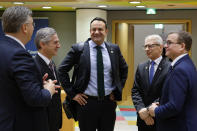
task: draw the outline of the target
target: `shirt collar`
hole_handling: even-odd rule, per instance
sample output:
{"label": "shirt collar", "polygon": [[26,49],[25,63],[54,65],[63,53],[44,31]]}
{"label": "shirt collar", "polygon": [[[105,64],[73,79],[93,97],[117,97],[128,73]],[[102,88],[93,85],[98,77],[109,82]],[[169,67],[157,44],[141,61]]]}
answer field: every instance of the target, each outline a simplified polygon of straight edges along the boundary
{"label": "shirt collar", "polygon": [[189,53],[184,53],[186,54],[183,54],[179,56],[172,61],[171,66],[174,66],[177,61]]}
{"label": "shirt collar", "polygon": [[[160,57],[154,60],[155,64],[159,65],[160,61],[162,60],[162,56],[160,56]],[[152,61],[151,59],[150,62]]]}
{"label": "shirt collar", "polygon": [[42,54],[38,52],[38,55],[44,60],[47,65],[49,65],[49,64],[51,60],[46,57]]}
{"label": "shirt collar", "polygon": [[19,43],[24,49],[26,49],[24,45],[20,40],[13,36],[6,34],[5,36],[9,37],[9,38],[13,39]]}
{"label": "shirt collar", "polygon": [[[89,43],[89,44],[91,48],[96,48],[94,47],[98,46],[94,41],[90,40]],[[105,46],[104,41],[100,46],[103,48],[105,48]]]}

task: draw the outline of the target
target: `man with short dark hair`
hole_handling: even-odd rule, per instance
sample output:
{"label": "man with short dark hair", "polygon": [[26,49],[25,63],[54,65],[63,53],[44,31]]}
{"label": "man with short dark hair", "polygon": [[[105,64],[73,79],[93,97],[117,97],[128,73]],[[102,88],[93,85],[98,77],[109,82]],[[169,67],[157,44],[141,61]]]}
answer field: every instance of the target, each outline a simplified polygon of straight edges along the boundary
{"label": "man with short dark hair", "polygon": [[[61,83],[69,98],[77,102],[76,106],[77,110],[77,119],[78,117],[80,131],[95,131],[96,129],[99,131],[113,131],[116,117],[116,113],[115,111],[117,104],[115,102],[121,100],[122,96],[122,90],[125,84],[127,78],[128,68],[126,63],[122,55],[118,46],[104,41],[108,31],[107,28],[106,22],[104,19],[96,17],[91,21],[90,26],[90,33],[91,37],[82,45],[82,48],[78,48],[81,44],[74,44],[61,64],[59,68],[59,75]],[[68,73],[75,64],[78,68],[76,75],[76,80],[74,84],[70,82],[70,78]]]}
{"label": "man with short dark hair", "polygon": [[3,131],[48,131],[47,129],[46,118],[42,116],[44,112],[44,107],[50,103],[52,95],[56,92],[55,89],[55,81],[50,80],[46,81],[43,81],[41,76],[32,57],[25,49],[25,45],[31,38],[34,28],[33,26],[32,11],[25,7],[21,6],[16,6],[14,7],[10,7],[5,10],[2,16],[2,25],[5,36],[0,38],[0,58],[1,62],[0,67],[0,130]]}
{"label": "man with short dark hair", "polygon": [[[41,75],[43,75],[46,73],[48,73],[48,79],[57,80],[57,83],[55,84],[59,85],[59,79],[56,71],[56,67],[53,61],[52,62],[52,57],[57,55],[57,52],[60,47],[59,39],[57,33],[54,29],[49,27],[45,27],[40,29],[36,32],[35,41],[36,46],[38,50],[38,54],[35,56],[35,60],[37,64],[41,71]],[[47,107],[46,111],[47,113],[49,131],[59,131],[62,125],[62,114],[61,97],[61,91],[62,90],[58,89],[58,93],[54,94],[50,103]]]}
{"label": "man with short dark hair", "polygon": [[163,42],[162,38],[158,35],[156,34],[152,34],[154,35],[148,35],[145,39],[144,49],[149,60],[143,63],[138,65],[135,76],[135,78],[132,90],[132,100],[137,112],[137,121],[138,131],[156,131],[155,119],[150,116],[148,112],[147,107],[157,100],[161,97],[161,92],[168,70],[170,66],[170,62],[164,57],[162,57],[163,46]]}
{"label": "man with short dark hair", "polygon": [[171,67],[166,78],[162,92],[161,99],[159,105],[157,103],[153,103],[149,108],[149,113],[157,119],[157,130],[160,131],[196,131],[197,127],[196,120],[197,122],[197,101],[196,103],[197,97],[197,71],[195,66],[190,58],[188,54],[192,44],[192,39],[189,33],[183,31],[175,32],[169,33],[167,38],[165,47],[166,49],[166,56],[172,59]]}

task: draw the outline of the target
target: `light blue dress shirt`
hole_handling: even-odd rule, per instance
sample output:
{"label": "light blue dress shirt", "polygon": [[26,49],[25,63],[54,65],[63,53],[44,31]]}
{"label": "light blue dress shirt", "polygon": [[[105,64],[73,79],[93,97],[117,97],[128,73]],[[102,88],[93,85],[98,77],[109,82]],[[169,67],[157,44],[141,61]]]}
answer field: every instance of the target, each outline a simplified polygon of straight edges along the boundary
{"label": "light blue dress shirt", "polygon": [[[84,94],[92,96],[98,96],[97,89],[97,50],[96,48],[97,44],[96,44],[91,40],[89,41],[90,53],[90,80],[87,88],[84,93]],[[103,58],[104,74],[104,81],[105,95],[108,95],[114,90],[115,86],[112,86],[112,73],[111,62],[109,54],[107,49],[104,42],[103,44],[102,42],[101,47],[102,47],[101,49]]]}

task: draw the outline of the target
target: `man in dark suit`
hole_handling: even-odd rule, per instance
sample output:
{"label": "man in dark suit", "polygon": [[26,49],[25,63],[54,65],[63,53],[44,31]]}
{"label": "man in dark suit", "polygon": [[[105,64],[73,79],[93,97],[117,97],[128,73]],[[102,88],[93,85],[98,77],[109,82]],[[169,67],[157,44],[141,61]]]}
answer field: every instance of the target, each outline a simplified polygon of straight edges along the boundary
{"label": "man in dark suit", "polygon": [[[122,90],[125,84],[127,78],[128,68],[126,63],[117,45],[108,43],[104,41],[107,34],[107,27],[106,22],[104,19],[96,17],[91,21],[90,26],[90,32],[91,38],[86,41],[83,46],[80,50],[81,53],[80,58],[77,59],[79,52],[79,44],[73,45],[71,49],[68,53],[66,57],[63,61],[59,68],[59,74],[60,80],[64,89],[69,97],[73,100],[77,102],[77,116],[78,118],[80,131],[95,131],[96,129],[99,131],[113,131],[116,117],[116,111],[115,113],[116,105],[116,101],[121,100],[122,94]],[[75,64],[79,65],[78,66],[78,71],[76,75],[76,80],[74,85],[70,82],[70,78],[68,73]]]}
{"label": "man in dark suit", "polygon": [[151,115],[156,117],[157,121],[157,130],[160,131],[196,131],[197,127],[197,104],[196,99],[197,101],[197,71],[195,66],[190,58],[188,54],[192,44],[192,39],[189,33],[183,31],[178,32],[173,32],[168,34],[167,41],[165,45],[166,51],[166,56],[172,59],[171,67],[166,78],[162,92],[162,96],[160,101],[160,105],[154,103],[150,106],[149,111]]}
{"label": "man in dark suit", "polygon": [[[35,56],[35,60],[41,72],[42,77],[45,73],[48,73],[48,79],[57,80],[57,83],[55,84],[59,85],[59,81],[54,62],[52,61],[52,57],[57,55],[57,52],[60,47],[59,39],[57,34],[55,30],[52,28],[46,27],[38,30],[35,37],[35,43],[38,50],[38,54]],[[61,91],[62,90],[58,89],[58,93],[54,94],[50,103],[47,108],[48,123],[49,127],[49,131],[59,131],[60,127],[61,129],[62,121],[62,115],[61,96]]]}
{"label": "man in dark suit", "polygon": [[138,131],[156,131],[155,121],[149,114],[147,108],[150,105],[155,101],[160,98],[163,85],[166,76],[170,65],[170,63],[166,58],[162,57],[163,46],[163,42],[162,38],[158,35],[150,35],[145,38],[145,40],[144,49],[149,60],[144,63],[138,65],[137,70],[135,76],[134,84],[132,90],[132,100],[137,112],[137,121]]}
{"label": "man in dark suit", "polygon": [[5,36],[0,38],[0,58],[1,62],[0,67],[0,128],[1,131],[47,131],[46,123],[41,120],[45,119],[41,116],[38,116],[38,114],[42,114],[44,111],[44,107],[48,105],[51,101],[51,97],[55,92],[55,81],[50,80],[48,81],[44,81],[44,87],[43,85],[42,76],[38,74],[38,70],[32,57],[25,49],[25,45],[31,38],[34,29],[32,15],[32,11],[25,7],[21,6],[14,6],[6,9],[2,16],[2,25]]}

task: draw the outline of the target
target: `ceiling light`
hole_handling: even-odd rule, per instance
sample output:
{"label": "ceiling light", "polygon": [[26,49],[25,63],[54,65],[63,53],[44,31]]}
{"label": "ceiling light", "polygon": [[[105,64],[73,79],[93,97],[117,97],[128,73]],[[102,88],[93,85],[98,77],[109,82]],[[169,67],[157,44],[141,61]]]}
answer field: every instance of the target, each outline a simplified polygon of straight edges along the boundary
{"label": "ceiling light", "polygon": [[156,14],[156,9],[152,8],[147,8],[146,14]]}
{"label": "ceiling light", "polygon": [[105,8],[108,6],[104,5],[100,5],[96,7]]}
{"label": "ceiling light", "polygon": [[155,24],[155,29],[163,29],[163,24]]}
{"label": "ceiling light", "polygon": [[142,2],[138,1],[131,1],[128,3],[133,4],[138,4]]}
{"label": "ceiling light", "polygon": [[138,8],[145,8],[145,6],[141,6],[143,5],[139,6],[135,6]]}
{"label": "ceiling light", "polygon": [[45,6],[41,8],[45,9],[51,9],[53,7],[47,6]]}
{"label": "ceiling light", "polygon": [[23,2],[13,2],[13,4],[17,4],[21,5],[25,3]]}

